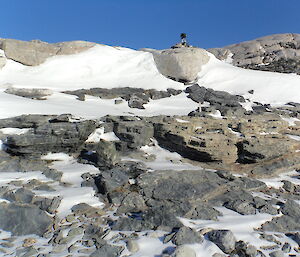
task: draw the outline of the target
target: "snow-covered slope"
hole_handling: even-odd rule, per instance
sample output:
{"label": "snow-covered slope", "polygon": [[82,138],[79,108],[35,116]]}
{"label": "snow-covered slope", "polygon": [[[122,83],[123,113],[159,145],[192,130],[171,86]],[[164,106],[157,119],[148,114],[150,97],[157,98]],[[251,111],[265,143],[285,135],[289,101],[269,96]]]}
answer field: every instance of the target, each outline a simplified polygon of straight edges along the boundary
{"label": "snow-covered slope", "polygon": [[299,102],[300,98],[300,76],[295,74],[287,74],[249,70],[236,67],[224,62],[220,61],[211,54],[209,63],[203,66],[202,70],[199,74],[199,84],[205,87],[211,88],[218,90],[226,91],[233,94],[239,94],[244,95],[250,90],[254,90],[254,94],[251,97],[252,100],[264,103],[277,104],[285,104],[290,101]]}
{"label": "snow-covered slope", "polygon": [[[0,118],[9,117],[27,113],[55,114],[68,113],[87,118],[96,118],[108,114],[125,114],[132,113],[136,115],[145,115],[172,114],[184,115],[197,108],[197,104],[186,98],[184,93],[169,98],[152,101],[145,105],[145,110],[133,109],[128,107],[126,103],[115,105],[113,100],[101,99],[97,97],[87,97],[86,101],[80,102],[73,96],[61,93],[65,90],[87,89],[95,87],[104,88],[133,87],[147,89],[166,90],[167,88],[184,89],[185,85],[167,78],[160,74],[157,69],[151,53],[133,50],[126,48],[98,45],[86,51],[78,54],[63,56],[58,56],[50,58],[44,63],[38,66],[32,67],[22,65],[11,60],[0,70]],[[248,90],[254,90],[251,100],[265,103],[282,104],[292,101],[300,101],[300,76],[248,70],[238,68],[217,59],[210,53],[210,61],[203,66],[199,76],[199,85],[236,94],[247,95]],[[47,88],[53,90],[54,94],[43,101],[34,100],[7,94],[3,92],[7,87],[30,88]]]}

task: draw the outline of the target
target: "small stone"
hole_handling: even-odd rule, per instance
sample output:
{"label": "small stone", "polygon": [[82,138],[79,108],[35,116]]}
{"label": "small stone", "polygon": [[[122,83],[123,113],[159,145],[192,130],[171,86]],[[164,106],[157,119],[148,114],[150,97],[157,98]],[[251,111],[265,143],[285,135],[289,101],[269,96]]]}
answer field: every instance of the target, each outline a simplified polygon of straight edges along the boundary
{"label": "small stone", "polygon": [[285,242],[284,245],[283,245],[281,250],[286,253],[289,253],[291,250],[291,245],[289,243]]}
{"label": "small stone", "polygon": [[22,246],[25,247],[29,247],[36,243],[38,241],[34,238],[26,238],[23,242]]}
{"label": "small stone", "polygon": [[127,248],[130,252],[134,253],[139,251],[139,246],[137,242],[137,240],[128,240],[126,244]]}
{"label": "small stone", "polygon": [[79,227],[71,229],[68,233],[68,237],[74,237],[80,235],[84,232],[83,228]]}
{"label": "small stone", "polygon": [[285,180],[281,181],[285,184],[282,186],[284,190],[285,189],[287,192],[291,192],[291,193],[295,191],[295,185],[289,181]]}
{"label": "small stone", "polygon": [[66,219],[67,222],[71,222],[75,220],[75,215],[70,214],[70,215],[67,216]]}

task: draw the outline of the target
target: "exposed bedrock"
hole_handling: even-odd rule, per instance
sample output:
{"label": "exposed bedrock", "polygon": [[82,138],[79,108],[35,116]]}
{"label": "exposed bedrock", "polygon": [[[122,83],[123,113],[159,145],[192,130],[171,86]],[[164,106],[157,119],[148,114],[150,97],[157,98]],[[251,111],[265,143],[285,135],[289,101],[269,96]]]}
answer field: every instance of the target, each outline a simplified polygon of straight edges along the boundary
{"label": "exposed bedrock", "polygon": [[39,40],[25,41],[18,40],[12,39],[0,39],[0,49],[3,50],[7,59],[10,59],[28,66],[35,66],[41,64],[46,61],[47,58],[58,55],[66,55],[75,54],[86,50],[96,45],[96,43],[94,43],[83,41],[75,41],[65,42],[50,44]]}
{"label": "exposed bedrock", "polygon": [[256,39],[235,44],[223,47],[224,48],[216,48],[208,49],[208,51],[214,54],[218,59],[224,60],[228,58],[232,58],[232,64],[241,67],[258,70],[300,74],[300,34],[290,33],[285,34],[276,34],[263,37]]}

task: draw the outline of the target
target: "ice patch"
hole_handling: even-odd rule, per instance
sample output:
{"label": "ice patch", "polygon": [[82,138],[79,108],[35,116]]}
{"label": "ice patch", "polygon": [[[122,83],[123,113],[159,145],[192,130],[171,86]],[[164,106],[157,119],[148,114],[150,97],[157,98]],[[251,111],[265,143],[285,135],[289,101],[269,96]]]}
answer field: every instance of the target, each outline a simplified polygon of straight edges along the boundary
{"label": "ice patch", "polygon": [[104,133],[104,129],[102,126],[101,128],[97,128],[93,133],[92,132],[86,141],[88,143],[96,143],[100,141],[101,139],[107,141],[119,141],[120,139],[116,136],[114,132],[112,132]]}
{"label": "ice patch", "polygon": [[26,133],[32,129],[28,128],[22,128],[24,129],[16,128],[2,128],[1,130],[0,128],[0,132],[4,133],[2,134],[11,135],[21,135]]}

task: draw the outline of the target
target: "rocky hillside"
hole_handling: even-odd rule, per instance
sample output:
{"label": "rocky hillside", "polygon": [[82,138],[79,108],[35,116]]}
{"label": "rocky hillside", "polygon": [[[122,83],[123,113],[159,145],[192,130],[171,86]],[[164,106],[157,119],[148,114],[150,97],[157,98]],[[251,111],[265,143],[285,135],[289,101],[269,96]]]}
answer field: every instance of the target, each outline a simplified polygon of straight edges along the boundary
{"label": "rocky hillside", "polygon": [[77,42],[56,44],[2,40],[4,66],[0,70],[0,256],[14,256],[63,257],[67,256],[116,257],[257,257],[300,256],[300,129],[299,76],[267,72],[249,71],[221,62],[203,49],[189,48],[158,50],[146,49],[142,51]]}
{"label": "rocky hillside", "polygon": [[294,34],[291,33],[287,34],[277,34],[263,37],[253,40],[239,43],[219,48],[207,49],[212,53],[220,60],[226,60],[224,59],[232,60],[232,64],[239,67],[247,68],[257,70],[277,72],[288,73],[295,73],[300,74],[300,34]]}

